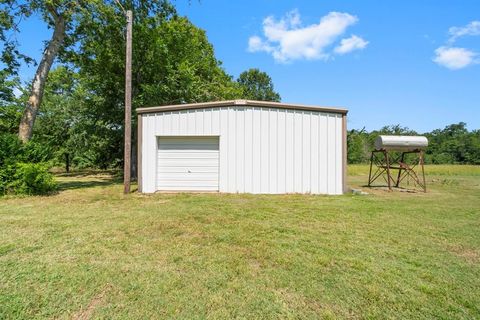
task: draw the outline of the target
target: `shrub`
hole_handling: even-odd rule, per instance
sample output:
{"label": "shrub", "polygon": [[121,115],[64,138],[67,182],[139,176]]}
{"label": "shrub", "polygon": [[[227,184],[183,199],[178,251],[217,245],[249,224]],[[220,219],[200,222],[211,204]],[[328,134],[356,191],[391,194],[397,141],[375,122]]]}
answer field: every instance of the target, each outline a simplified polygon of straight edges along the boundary
{"label": "shrub", "polygon": [[8,193],[8,189],[14,178],[14,177],[16,170],[16,165],[14,164],[3,164],[5,165],[0,165],[0,196],[5,194]]}
{"label": "shrub", "polygon": [[52,174],[48,172],[49,166],[44,163],[17,163],[15,172],[13,176],[13,181],[8,184],[7,191],[17,194],[26,194],[30,195],[47,194],[55,190],[57,186]]}
{"label": "shrub", "polygon": [[22,142],[18,139],[17,135],[13,134],[5,133],[7,134],[0,134],[0,169],[4,166],[9,164],[13,164],[18,161],[22,161],[25,159],[18,159],[23,158],[22,154],[23,150]]}
{"label": "shrub", "polygon": [[35,163],[46,162],[53,160],[54,152],[51,147],[45,144],[38,142],[34,140],[30,140],[29,142],[23,145],[23,155],[26,162],[31,162]]}
{"label": "shrub", "polygon": [[48,171],[51,152],[48,148],[39,143],[31,142],[23,144],[15,134],[4,133],[0,135],[0,196],[8,193],[15,194],[26,194],[33,195],[49,193],[56,189],[56,184],[53,177]]}
{"label": "shrub", "polygon": [[21,142],[15,134],[3,133],[5,134],[0,134],[0,166],[6,163],[21,162],[32,162],[36,163],[41,162],[49,162],[53,157],[53,152],[51,147],[36,141],[32,140],[25,144]]}

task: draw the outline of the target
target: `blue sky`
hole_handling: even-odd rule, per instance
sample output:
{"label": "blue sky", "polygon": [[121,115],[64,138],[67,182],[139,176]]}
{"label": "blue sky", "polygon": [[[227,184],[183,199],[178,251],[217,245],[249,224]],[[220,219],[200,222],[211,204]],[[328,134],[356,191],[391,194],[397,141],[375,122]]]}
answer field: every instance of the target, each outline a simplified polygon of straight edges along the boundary
{"label": "blue sky", "polygon": [[[273,79],[277,91],[281,94],[283,102],[345,107],[349,109],[348,127],[375,129],[388,124],[398,124],[423,132],[461,121],[467,122],[469,129],[480,129],[480,1],[476,0],[364,1],[288,1],[262,0],[224,1],[218,0],[184,1],[176,0],[176,4],[180,14],[188,16],[198,27],[204,29],[226,71],[236,77],[243,71],[253,67],[266,71]],[[22,25],[22,50],[37,58],[41,55],[42,41],[51,35],[39,20],[31,19]],[[24,68],[21,76],[26,80],[32,76],[33,70]]]}

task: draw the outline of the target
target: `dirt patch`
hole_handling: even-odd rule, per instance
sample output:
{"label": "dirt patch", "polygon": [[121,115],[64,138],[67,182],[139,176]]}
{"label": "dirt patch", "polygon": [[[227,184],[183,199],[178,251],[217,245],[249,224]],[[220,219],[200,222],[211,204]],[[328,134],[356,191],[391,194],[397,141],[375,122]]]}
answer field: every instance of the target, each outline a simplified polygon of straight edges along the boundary
{"label": "dirt patch", "polygon": [[463,246],[459,245],[453,245],[455,246],[451,246],[447,249],[451,252],[458,257],[462,258],[468,262],[473,264],[476,263],[480,263],[480,252],[471,248],[467,248]]}
{"label": "dirt patch", "polygon": [[92,298],[90,302],[86,308],[82,308],[73,315],[72,319],[75,320],[86,320],[91,319],[92,316],[94,312],[97,307],[104,303],[107,294],[111,289],[111,284],[110,286],[109,284],[105,286],[103,290]]}

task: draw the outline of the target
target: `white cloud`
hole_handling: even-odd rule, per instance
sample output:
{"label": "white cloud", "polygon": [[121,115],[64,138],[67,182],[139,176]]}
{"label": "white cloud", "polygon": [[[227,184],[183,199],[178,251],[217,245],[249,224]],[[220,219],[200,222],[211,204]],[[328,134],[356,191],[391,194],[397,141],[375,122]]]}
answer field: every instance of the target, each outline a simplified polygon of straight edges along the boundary
{"label": "white cloud", "polygon": [[365,48],[368,44],[369,42],[353,34],[350,38],[346,38],[341,40],[340,45],[339,45],[334,49],[335,53],[340,54],[345,54],[355,50],[361,50]]}
{"label": "white cloud", "polygon": [[453,46],[458,38],[466,36],[480,36],[480,21],[473,21],[462,27],[451,27],[448,32],[450,37],[447,41],[447,46],[442,46],[436,49],[433,61],[440,65],[452,70],[456,70],[464,68],[471,65],[480,63],[477,53],[466,48],[456,47]]}
{"label": "white cloud", "polygon": [[480,21],[472,21],[467,25],[463,27],[453,27],[449,28],[449,32],[450,37],[448,41],[449,43],[453,43],[454,42],[459,38],[465,36],[476,36],[480,35]]}
{"label": "white cloud", "polygon": [[[276,20],[274,17],[270,16],[264,19],[263,26],[264,39],[257,36],[250,37],[248,51],[255,52],[263,51],[271,54],[277,62],[287,62],[299,59],[315,60],[320,59],[327,60],[331,55],[326,49],[338,39],[341,35],[345,33],[346,29],[358,21],[357,17],[347,13],[331,12],[321,18],[319,23],[302,27],[300,15],[297,10],[293,10],[280,20]],[[363,44],[355,44],[365,47],[367,43]],[[362,38],[358,38],[365,42]]]}
{"label": "white cloud", "polygon": [[257,36],[253,36],[249,38],[249,45],[248,50],[251,52],[264,51],[268,52],[272,52],[273,50],[273,48],[263,42],[261,38]]}
{"label": "white cloud", "polygon": [[477,54],[474,52],[464,48],[456,47],[447,47],[443,46],[436,49],[435,52],[436,55],[433,61],[440,65],[452,70],[456,70],[461,69],[473,64],[478,63],[476,60]]}

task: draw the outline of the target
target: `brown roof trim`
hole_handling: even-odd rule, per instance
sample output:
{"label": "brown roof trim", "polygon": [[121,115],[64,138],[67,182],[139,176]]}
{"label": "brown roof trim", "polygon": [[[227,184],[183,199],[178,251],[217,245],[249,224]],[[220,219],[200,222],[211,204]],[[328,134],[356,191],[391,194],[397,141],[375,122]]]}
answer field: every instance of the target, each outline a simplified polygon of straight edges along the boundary
{"label": "brown roof trim", "polygon": [[306,105],[263,101],[247,100],[229,100],[225,101],[221,101],[198,103],[172,105],[138,108],[136,110],[137,114],[150,113],[179,110],[198,109],[217,107],[242,106],[245,107],[249,106],[278,108],[283,109],[292,109],[314,111],[344,114],[348,113],[347,109],[332,107],[326,107]]}
{"label": "brown roof trim", "polygon": [[348,150],[347,141],[347,115],[345,114],[343,115],[342,116],[342,164],[342,169],[343,191],[344,194],[348,192],[348,187],[347,183],[348,175],[347,169],[348,163],[348,153],[347,155]]}

